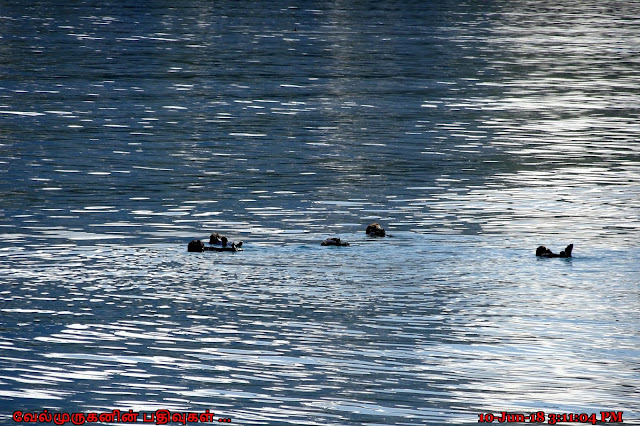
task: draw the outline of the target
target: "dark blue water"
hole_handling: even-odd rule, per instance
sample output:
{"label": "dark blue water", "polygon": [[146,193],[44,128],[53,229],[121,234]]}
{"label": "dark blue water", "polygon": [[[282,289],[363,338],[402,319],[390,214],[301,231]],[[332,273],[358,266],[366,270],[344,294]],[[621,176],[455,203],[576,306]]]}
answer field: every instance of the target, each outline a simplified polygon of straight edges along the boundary
{"label": "dark blue water", "polygon": [[[478,424],[478,413],[595,413],[622,410],[625,424],[640,423],[639,233],[640,229],[640,3],[607,1],[411,2],[318,2],[313,4],[230,2],[21,2],[10,0],[0,4],[0,422],[11,425],[14,411],[43,412],[210,411],[237,424]],[[243,253],[186,253],[190,239],[207,239],[212,231],[245,241]],[[557,252],[573,242],[573,259],[536,259],[535,248],[543,243]],[[363,230],[372,222],[380,222],[392,238],[369,240]],[[321,247],[319,242],[334,235],[352,243],[348,248]]]}

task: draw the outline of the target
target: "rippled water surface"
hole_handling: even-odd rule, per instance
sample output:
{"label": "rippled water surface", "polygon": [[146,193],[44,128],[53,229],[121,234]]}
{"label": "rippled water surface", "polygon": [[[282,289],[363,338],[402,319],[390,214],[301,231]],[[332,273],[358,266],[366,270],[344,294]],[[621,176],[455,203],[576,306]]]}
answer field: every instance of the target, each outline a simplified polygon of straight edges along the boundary
{"label": "rippled water surface", "polygon": [[[8,0],[0,8],[0,422],[13,425],[12,412],[108,412],[112,410],[212,412],[237,424],[477,424],[480,413],[595,413],[622,410],[625,424],[640,424],[640,247],[640,3],[634,1],[372,2],[255,3],[245,2],[53,2]],[[186,253],[187,242],[215,231],[246,243],[239,253]],[[535,248],[543,244],[558,252],[571,242],[575,245],[572,259],[536,259]],[[393,237],[374,240],[363,235],[366,225],[379,221]],[[350,241],[351,247],[321,247],[319,243],[331,235]]]}

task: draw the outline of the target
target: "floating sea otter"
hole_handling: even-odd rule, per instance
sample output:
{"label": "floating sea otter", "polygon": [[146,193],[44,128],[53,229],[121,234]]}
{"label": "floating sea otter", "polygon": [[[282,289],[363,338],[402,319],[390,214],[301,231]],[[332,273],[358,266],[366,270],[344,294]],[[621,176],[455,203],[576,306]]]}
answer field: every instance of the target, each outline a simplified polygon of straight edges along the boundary
{"label": "floating sea otter", "polygon": [[205,245],[199,240],[192,240],[188,245],[188,252],[203,252],[205,248]]}
{"label": "floating sea otter", "polygon": [[188,252],[194,252],[215,251],[220,252],[227,251],[234,252],[243,250],[240,247],[234,243],[230,245],[223,246],[217,247],[219,246],[206,246],[202,241],[198,240],[192,240],[188,245]]}
{"label": "floating sea otter", "polygon": [[366,229],[366,234],[371,237],[385,237],[386,233],[384,229],[377,223],[371,223]]}
{"label": "floating sea otter", "polygon": [[333,238],[328,238],[321,243],[322,246],[348,246],[351,245],[347,242],[342,241],[338,238],[332,237]]}
{"label": "floating sea otter", "polygon": [[[228,246],[229,244],[227,237],[222,236],[221,237],[219,233],[214,233],[210,235],[210,242],[209,240],[210,245],[219,245],[224,248]],[[243,245],[243,241],[238,241],[240,242],[233,242],[229,245],[239,248]]]}
{"label": "floating sea otter", "polygon": [[541,257],[550,257],[548,258],[554,257],[567,258],[572,257],[571,255],[573,247],[573,244],[569,244],[565,249],[558,254],[553,253],[550,249],[548,249],[544,246],[539,246],[536,251],[536,256]]}
{"label": "floating sea otter", "polygon": [[229,243],[227,237],[222,237],[217,233],[215,233],[210,236],[210,242],[211,246],[206,246],[202,241],[198,240],[192,240],[188,245],[188,252],[194,252],[215,251],[219,252],[228,251],[234,252],[238,251],[242,251],[241,247],[243,243],[242,241]]}

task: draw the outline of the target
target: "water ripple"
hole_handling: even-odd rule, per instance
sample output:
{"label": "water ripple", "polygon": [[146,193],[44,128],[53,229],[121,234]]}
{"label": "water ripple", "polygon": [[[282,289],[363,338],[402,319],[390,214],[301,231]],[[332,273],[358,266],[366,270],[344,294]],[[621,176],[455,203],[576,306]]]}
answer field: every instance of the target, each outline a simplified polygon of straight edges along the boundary
{"label": "water ripple", "polygon": [[[638,4],[634,2],[537,2],[518,0],[503,4],[418,2],[402,8],[386,5],[320,3],[313,7],[238,8],[235,3],[193,1],[167,8],[156,5],[120,7],[82,3],[52,7],[8,0],[0,21],[3,78],[0,84],[0,240],[0,396],[3,420],[11,410],[211,410],[241,424],[466,424],[487,412],[594,412],[623,409],[625,423],[638,421],[638,253],[640,166],[638,143]],[[186,243],[215,231],[246,243],[240,253],[186,253]],[[571,241],[575,246],[573,259],[536,259],[532,251],[542,243],[558,251]],[[374,240],[364,236],[364,226],[380,221],[392,237]],[[351,242],[351,247],[320,248],[319,242],[333,235]]]}

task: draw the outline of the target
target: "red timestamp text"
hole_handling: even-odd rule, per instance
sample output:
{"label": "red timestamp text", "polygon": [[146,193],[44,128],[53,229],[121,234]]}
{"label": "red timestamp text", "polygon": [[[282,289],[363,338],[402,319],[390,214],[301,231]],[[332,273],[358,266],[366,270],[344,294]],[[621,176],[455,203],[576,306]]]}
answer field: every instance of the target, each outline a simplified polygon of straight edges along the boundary
{"label": "red timestamp text", "polygon": [[585,424],[589,423],[593,425],[597,423],[619,423],[623,422],[623,411],[602,411],[598,413],[582,413],[578,414],[574,413],[547,413],[542,410],[537,412],[528,414],[501,412],[499,414],[489,413],[479,414],[478,423],[515,423],[519,422],[524,423],[545,423],[550,425],[554,425],[558,423],[581,423]]}

